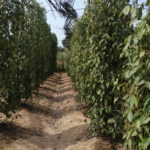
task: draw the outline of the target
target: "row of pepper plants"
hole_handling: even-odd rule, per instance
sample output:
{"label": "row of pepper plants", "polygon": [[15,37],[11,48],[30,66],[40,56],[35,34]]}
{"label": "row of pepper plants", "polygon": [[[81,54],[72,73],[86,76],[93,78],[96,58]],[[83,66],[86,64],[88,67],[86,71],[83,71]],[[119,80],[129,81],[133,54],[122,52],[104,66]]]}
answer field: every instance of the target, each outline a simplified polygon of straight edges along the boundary
{"label": "row of pepper plants", "polygon": [[0,3],[0,113],[3,113],[7,115],[7,117],[11,116],[19,108],[21,101],[28,98],[32,96],[32,91],[36,89],[55,69],[56,67],[57,40],[56,36],[51,31],[50,27],[47,23],[44,7],[43,9],[36,1],[32,0],[2,0]]}
{"label": "row of pepper plants", "polygon": [[135,150],[146,150],[150,149],[150,13],[144,10],[149,10],[150,0],[146,1],[146,3],[141,5],[136,1],[122,0],[124,1],[116,0],[92,0],[90,6],[85,10],[84,14],[73,26],[72,33],[72,37],[70,41],[69,69],[68,67],[69,73],[74,79],[76,87],[79,92],[79,98],[88,105],[89,110],[88,115],[91,119],[91,130],[93,131],[93,135],[111,138],[121,141],[126,149]]}

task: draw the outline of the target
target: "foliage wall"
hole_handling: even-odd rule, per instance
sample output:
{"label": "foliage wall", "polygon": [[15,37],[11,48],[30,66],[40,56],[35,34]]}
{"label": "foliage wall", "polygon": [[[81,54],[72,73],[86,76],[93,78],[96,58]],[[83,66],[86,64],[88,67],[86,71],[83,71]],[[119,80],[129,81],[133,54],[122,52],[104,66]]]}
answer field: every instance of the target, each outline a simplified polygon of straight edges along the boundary
{"label": "foliage wall", "polygon": [[92,120],[91,127],[94,135],[98,135],[116,139],[123,139],[127,149],[131,149],[140,150],[149,149],[150,145],[150,138],[148,134],[150,129],[150,86],[149,88],[150,76],[149,68],[150,62],[149,47],[150,43],[149,38],[149,15],[139,23],[135,29],[135,21],[141,17],[142,11],[142,7],[130,4],[128,0],[121,1],[117,0],[108,1],[106,0],[93,0],[89,8],[86,9],[83,17],[74,24],[72,32],[72,38],[70,42],[70,49],[69,72],[76,84],[76,87],[79,91],[80,100],[86,102],[89,106],[89,116]]}
{"label": "foliage wall", "polygon": [[[125,81],[122,86],[123,86],[123,91],[122,89],[123,96],[122,98],[124,102],[125,108],[124,117],[125,121],[124,132],[125,145],[131,149],[143,150],[147,150],[150,149],[150,94],[150,41],[150,13],[148,13],[140,22],[135,29],[134,33],[128,37],[125,41],[126,45],[123,50],[121,56],[126,58],[126,62],[124,64],[123,73],[123,77]],[[130,9],[126,7],[127,13],[126,15],[131,14],[133,17],[131,24],[135,22],[138,18],[140,16],[134,17],[136,12],[134,7],[130,7]]]}
{"label": "foliage wall", "polygon": [[55,70],[56,64],[56,60],[57,42],[56,35],[52,34],[49,26],[46,21],[45,12],[44,8],[41,7],[38,3],[33,0],[17,0],[13,1],[7,0],[2,0],[0,3],[0,112],[4,113],[8,116],[15,112],[15,110],[19,107],[21,99],[25,99],[30,97],[33,90],[39,86],[47,77],[50,74]]}

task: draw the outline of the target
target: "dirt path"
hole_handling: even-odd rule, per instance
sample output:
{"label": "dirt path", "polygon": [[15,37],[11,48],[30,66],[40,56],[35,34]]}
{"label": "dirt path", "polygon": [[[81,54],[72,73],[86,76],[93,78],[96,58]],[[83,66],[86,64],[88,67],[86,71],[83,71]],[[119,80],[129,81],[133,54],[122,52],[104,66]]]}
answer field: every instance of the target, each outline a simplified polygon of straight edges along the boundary
{"label": "dirt path", "polygon": [[17,118],[19,119],[14,119],[13,123],[0,123],[0,150],[109,150],[114,149],[112,144],[107,141],[101,140],[103,139],[92,138],[90,134],[89,127],[90,120],[83,115],[83,111],[80,106],[75,100],[76,93],[73,87],[70,77],[68,77],[66,73],[55,73],[47,79],[47,80],[39,89],[38,93],[35,93],[33,97],[32,103],[23,104],[21,109],[18,113],[23,117]]}

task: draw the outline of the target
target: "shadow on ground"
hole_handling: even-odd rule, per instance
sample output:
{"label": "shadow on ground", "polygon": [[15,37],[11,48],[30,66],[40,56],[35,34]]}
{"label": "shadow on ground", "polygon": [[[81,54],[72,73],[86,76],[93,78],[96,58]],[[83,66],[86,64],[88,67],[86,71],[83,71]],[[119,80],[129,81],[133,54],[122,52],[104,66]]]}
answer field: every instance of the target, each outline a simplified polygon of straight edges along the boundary
{"label": "shadow on ground", "polygon": [[[46,133],[41,130],[39,131],[32,129],[28,128],[24,128],[11,123],[1,123],[0,126],[0,136],[7,137],[5,140],[8,144],[12,143],[19,139],[20,140],[26,140],[28,144],[29,143],[35,145],[41,149],[53,148],[51,149],[54,150],[63,150],[68,147],[68,146],[76,143],[79,141],[84,141],[88,140],[89,136],[90,135],[87,135],[88,130],[88,126],[86,125],[82,125],[69,129],[57,134],[51,135],[50,135]],[[37,140],[37,135],[40,141],[39,143]],[[85,136],[86,135],[88,136]]]}

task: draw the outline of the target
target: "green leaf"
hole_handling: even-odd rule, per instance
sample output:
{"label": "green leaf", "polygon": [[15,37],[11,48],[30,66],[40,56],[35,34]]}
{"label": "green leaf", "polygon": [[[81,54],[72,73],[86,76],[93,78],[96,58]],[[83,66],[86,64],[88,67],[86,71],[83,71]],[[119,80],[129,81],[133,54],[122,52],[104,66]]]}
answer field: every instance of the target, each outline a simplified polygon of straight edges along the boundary
{"label": "green leaf", "polygon": [[150,82],[146,82],[146,87],[150,89]]}
{"label": "green leaf", "polygon": [[115,121],[112,117],[111,119],[108,119],[108,123],[115,123]]}
{"label": "green leaf", "polygon": [[145,55],[145,51],[141,51],[143,52],[140,52],[140,57],[143,57]]}
{"label": "green leaf", "polygon": [[138,135],[137,131],[132,131],[134,132],[130,135],[132,136],[133,136],[133,137]]}
{"label": "green leaf", "polygon": [[147,149],[150,144],[150,137],[148,138],[143,140],[141,144],[140,142],[141,147],[143,150],[147,150]]}
{"label": "green leaf", "polygon": [[133,114],[132,111],[130,111],[127,116],[129,122],[132,122],[133,118]]}
{"label": "green leaf", "polygon": [[145,124],[146,124],[150,122],[150,118],[148,118],[142,123]]}
{"label": "green leaf", "polygon": [[130,11],[130,6],[126,6],[123,10],[122,12],[124,15],[128,15]]}

